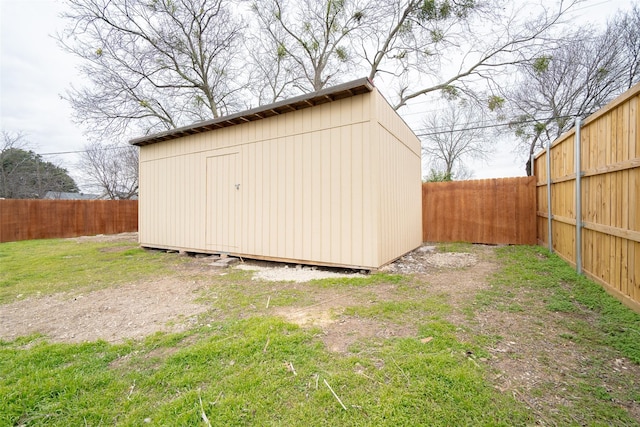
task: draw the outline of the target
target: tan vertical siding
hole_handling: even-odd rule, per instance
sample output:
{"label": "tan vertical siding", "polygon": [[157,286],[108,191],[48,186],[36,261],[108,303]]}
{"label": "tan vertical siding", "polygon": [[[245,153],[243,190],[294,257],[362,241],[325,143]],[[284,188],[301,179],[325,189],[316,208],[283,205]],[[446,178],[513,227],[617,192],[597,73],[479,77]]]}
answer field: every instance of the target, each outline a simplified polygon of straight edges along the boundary
{"label": "tan vertical siding", "polygon": [[[139,242],[141,243],[149,239],[146,235],[150,234],[149,223],[150,216],[152,211],[150,207],[154,201],[152,193],[148,191],[149,187],[151,184],[150,173],[153,166],[153,163],[145,161],[145,156],[152,150],[145,150],[139,149],[139,183],[145,183],[144,187],[140,184],[138,192],[139,196],[138,213],[138,230]],[[153,146],[152,144],[149,148]]]}
{"label": "tan vertical siding", "polygon": [[361,124],[350,126],[350,133],[351,143],[349,147],[351,151],[351,162],[349,166],[351,174],[351,215],[355,218],[363,218],[359,221],[354,221],[350,229],[346,231],[343,235],[348,237],[351,241],[351,258],[359,261],[359,264],[364,265],[365,253],[364,214],[365,199],[364,196],[365,183],[364,166],[365,161],[364,152],[365,140],[363,136],[363,128]]}
{"label": "tan vertical siding", "polygon": [[379,214],[378,223],[378,262],[382,265],[419,246],[422,241],[422,202],[420,142],[403,120],[397,115],[382,96],[376,91],[376,97],[373,103],[378,120],[372,125],[377,135],[378,165],[377,189]]}
{"label": "tan vertical siding", "polygon": [[[353,251],[351,239],[341,237],[350,235],[353,228],[361,228],[361,220],[352,212],[364,212],[361,198],[350,196],[355,192],[361,195],[362,177],[356,181],[356,189],[351,181],[352,173],[350,165],[353,141],[359,138],[358,147],[364,146],[361,124],[279,138],[247,145],[244,154],[247,164],[254,165],[255,173],[245,173],[245,190],[263,199],[255,204],[259,210],[264,209],[267,214],[256,217],[259,225],[254,228],[264,230],[262,243],[255,239],[250,244],[245,236],[242,241],[247,242],[243,250],[246,254],[285,258],[319,260],[326,263],[344,264],[344,259],[357,259],[360,266],[364,257],[361,250]],[[247,223],[243,228],[250,233],[252,226]],[[253,202],[242,208],[254,209]],[[354,202],[361,205],[354,209]],[[251,185],[258,186],[252,191]],[[352,127],[358,129],[352,133]]]}
{"label": "tan vertical siding", "polygon": [[[291,159],[292,163],[292,174],[291,179],[294,209],[290,213],[289,221],[296,225],[290,229],[290,236],[293,254],[303,254],[303,234],[306,221],[304,217],[304,196],[305,192],[303,163],[304,159],[304,151],[303,140],[301,137],[296,140],[291,140],[291,148],[293,152]],[[299,120],[295,121],[296,125]]]}
{"label": "tan vertical siding", "polygon": [[[419,141],[381,97],[382,107],[375,101],[380,95],[375,91],[281,115],[141,147],[141,187],[140,240],[143,245],[199,251],[228,251],[248,256],[296,260],[325,264],[348,265],[374,268],[421,244]],[[228,163],[209,160],[209,168],[230,167],[207,177],[207,160],[231,153],[237,153],[237,163]],[[212,205],[212,193],[237,195],[237,205],[227,200],[220,201],[224,206]],[[233,166],[238,168],[240,191],[231,190],[236,183],[226,178],[234,173]],[[236,247],[214,245],[215,240],[238,243]],[[382,113],[384,126],[378,124],[378,116]],[[400,141],[409,135],[410,141]]]}
{"label": "tan vertical siding", "polygon": [[340,241],[340,257],[343,258],[353,259],[353,252],[352,247],[354,242],[350,237],[351,229],[358,226],[356,216],[353,215],[353,195],[354,191],[353,172],[351,165],[353,164],[352,153],[352,149],[353,139],[351,126],[345,126],[340,128],[340,137],[341,141],[339,159],[340,157],[340,169],[341,173],[340,188],[339,194],[342,211],[340,227],[337,231],[341,237]]}
{"label": "tan vertical siding", "polygon": [[318,177],[317,172],[320,164],[316,161],[320,147],[313,144],[313,136],[309,133],[302,134],[302,155],[304,164],[303,171],[303,184],[304,188],[303,201],[303,215],[302,219],[303,229],[303,259],[314,259],[319,241],[320,230],[317,224],[316,219],[319,214],[319,202],[317,192],[313,192],[318,184]]}
{"label": "tan vertical siding", "polygon": [[386,263],[420,245],[422,241],[421,201],[420,160],[414,153],[404,146],[399,149],[398,144],[394,137],[380,128],[380,175],[380,211],[379,229],[380,237],[379,254],[381,264]]}
{"label": "tan vertical siding", "polygon": [[361,127],[363,144],[362,147],[362,157],[363,161],[362,166],[363,171],[362,176],[362,206],[363,210],[361,218],[363,238],[363,253],[364,259],[373,264],[379,265],[378,248],[377,244],[378,240],[377,228],[378,220],[378,213],[377,209],[378,203],[377,191],[379,187],[377,184],[378,173],[374,169],[377,165],[373,162],[379,158],[374,155],[377,151],[373,149],[375,144],[374,137],[377,133],[373,131],[373,126],[369,123]]}
{"label": "tan vertical siding", "polygon": [[325,129],[319,136],[319,140],[314,143],[321,147],[319,160],[320,168],[320,176],[318,192],[312,189],[313,193],[318,195],[320,200],[320,227],[321,233],[319,237],[319,244],[321,251],[319,259],[330,261],[331,257],[331,248],[330,246],[331,238],[329,238],[331,230],[331,196],[330,192],[331,184],[331,149],[329,137],[330,131]]}

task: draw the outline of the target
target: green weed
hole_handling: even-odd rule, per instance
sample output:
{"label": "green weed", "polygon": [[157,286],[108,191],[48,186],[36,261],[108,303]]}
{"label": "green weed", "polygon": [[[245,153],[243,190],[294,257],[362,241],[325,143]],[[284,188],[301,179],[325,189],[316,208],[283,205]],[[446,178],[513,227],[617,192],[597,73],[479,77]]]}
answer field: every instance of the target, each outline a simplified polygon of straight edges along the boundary
{"label": "green weed", "polygon": [[439,252],[445,252],[464,253],[473,252],[474,245],[464,242],[451,242],[449,243],[438,243],[436,246]]}
{"label": "green weed", "polygon": [[373,285],[382,283],[391,284],[397,284],[405,282],[407,279],[406,277],[398,274],[376,273],[373,273],[363,276],[365,277],[342,277],[313,280],[309,282],[309,286],[316,286],[322,288],[337,288],[360,287]]}

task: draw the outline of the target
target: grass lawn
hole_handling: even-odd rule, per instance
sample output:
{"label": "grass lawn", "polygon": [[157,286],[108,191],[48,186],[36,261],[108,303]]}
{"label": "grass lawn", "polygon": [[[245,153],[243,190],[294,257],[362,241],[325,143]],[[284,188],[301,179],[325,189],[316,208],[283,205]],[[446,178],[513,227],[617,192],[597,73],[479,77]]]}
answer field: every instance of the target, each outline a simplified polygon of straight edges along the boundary
{"label": "grass lawn", "polygon": [[103,242],[83,241],[72,239],[51,239],[0,243],[0,303],[11,301],[18,296],[46,295],[59,292],[96,289],[147,277],[165,274],[168,270],[165,265],[167,257],[160,253],[142,250],[135,242]]}
{"label": "grass lawn", "polygon": [[[501,268],[490,280],[488,286],[461,305],[452,303],[445,294],[429,294],[429,283],[422,277],[375,273],[362,279],[322,280],[303,284],[304,292],[287,284],[253,282],[248,272],[231,270],[228,274],[211,276],[197,269],[185,270],[186,257],[137,249],[133,243],[77,242],[71,239],[0,243],[0,302],[6,304],[21,297],[102,288],[138,280],[176,275],[205,283],[198,299],[213,308],[195,324],[181,333],[156,333],[142,340],[113,344],[102,341],[77,344],[53,342],[37,334],[0,342],[0,425],[94,426],[101,425],[222,425],[451,426],[548,425],[638,425],[630,408],[640,397],[637,365],[640,361],[640,317],[609,297],[600,287],[577,275],[559,259],[539,247],[508,247],[496,249]],[[569,344],[588,356],[591,369],[575,371],[566,384],[569,401],[551,408],[536,403],[553,385],[542,383],[529,388],[502,390],[495,378],[501,376],[494,351],[506,338],[477,326],[486,314],[515,316],[531,314],[558,327],[551,340]],[[265,288],[273,295],[273,308],[312,303],[310,295],[355,294],[341,313],[342,319],[359,319],[410,329],[413,333],[389,337],[369,337],[357,340],[346,352],[331,352],[324,346],[322,327],[301,327],[264,309]],[[623,377],[611,379],[609,360],[626,359],[631,367],[626,385]],[[367,291],[374,286],[393,288],[393,298],[378,301]],[[462,245],[446,250],[473,251],[473,247]],[[466,318],[464,325],[451,319]]]}

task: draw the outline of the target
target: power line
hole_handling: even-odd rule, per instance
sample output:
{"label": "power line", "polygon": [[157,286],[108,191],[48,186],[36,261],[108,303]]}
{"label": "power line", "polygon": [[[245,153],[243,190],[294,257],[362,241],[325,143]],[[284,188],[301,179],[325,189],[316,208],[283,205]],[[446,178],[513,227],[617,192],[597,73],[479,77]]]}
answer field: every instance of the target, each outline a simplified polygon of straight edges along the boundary
{"label": "power line", "polygon": [[[58,155],[76,154],[80,154],[88,152],[88,151],[89,150],[86,149],[82,150],[70,151],[60,152],[40,153],[36,153],[41,156]],[[95,150],[104,151],[108,150],[125,149],[129,149],[133,147],[131,146],[112,146],[108,147],[92,148]]]}
{"label": "power line", "polygon": [[531,123],[542,122],[555,119],[575,118],[578,115],[568,115],[564,116],[560,116],[544,119],[535,119],[524,120],[516,122],[502,123],[498,123],[482,125],[468,127],[462,128],[445,130],[422,133],[416,133],[417,137],[429,136],[455,132],[462,132],[470,130],[476,130],[509,126],[516,124]]}
{"label": "power line", "polygon": [[581,7],[573,9],[573,12],[577,12],[583,10],[599,6],[609,3],[609,1],[608,0],[604,0],[594,4],[587,4]]}
{"label": "power line", "polygon": [[[535,118],[516,122],[502,123],[482,124],[482,122],[477,122],[477,126],[466,127],[462,128],[442,130],[438,130],[430,132],[416,133],[416,136],[420,137],[436,135],[448,133],[469,131],[470,130],[477,130],[510,126],[516,124],[533,123],[546,121],[556,119],[574,118],[578,115],[566,115],[564,116],[560,116],[543,119],[537,119]],[[81,154],[89,151],[85,149],[83,150],[78,150],[58,152],[40,153],[36,153],[42,156],[64,155],[73,154]],[[133,146],[112,146],[108,147],[93,148],[100,151],[123,149],[129,149]]]}

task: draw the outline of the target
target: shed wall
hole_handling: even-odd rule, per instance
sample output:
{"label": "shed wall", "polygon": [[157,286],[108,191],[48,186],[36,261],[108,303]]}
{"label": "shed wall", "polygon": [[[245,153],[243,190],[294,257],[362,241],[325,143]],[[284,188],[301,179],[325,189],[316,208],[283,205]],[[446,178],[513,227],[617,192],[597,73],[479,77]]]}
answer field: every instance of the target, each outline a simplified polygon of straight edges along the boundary
{"label": "shed wall", "polygon": [[376,90],[368,93],[265,119],[143,146],[140,152],[140,243],[144,246],[208,252],[227,252],[252,257],[376,268],[421,244],[420,144],[416,137]]}
{"label": "shed wall", "polygon": [[422,239],[421,145],[419,140],[402,119],[380,94],[373,99],[376,120],[372,121],[373,131],[376,141],[376,150],[378,154],[376,187],[374,193],[377,198],[378,214],[377,222],[379,239],[378,256],[381,265],[385,264],[421,245]]}
{"label": "shed wall", "polygon": [[[377,229],[369,213],[376,211],[371,195],[372,165],[378,163],[372,157],[370,146],[371,94],[369,93],[266,119],[141,147],[140,158],[140,243],[145,246],[214,252],[221,251],[253,256],[371,267],[377,266]],[[207,222],[207,201],[215,181],[207,178],[207,159],[234,154],[238,154],[240,179],[237,183],[227,174],[223,173],[221,186],[228,188],[240,183],[240,188],[231,204],[236,207],[235,215],[227,213],[226,217],[235,220],[224,224]],[[238,245],[217,245],[211,243],[226,232]]]}

